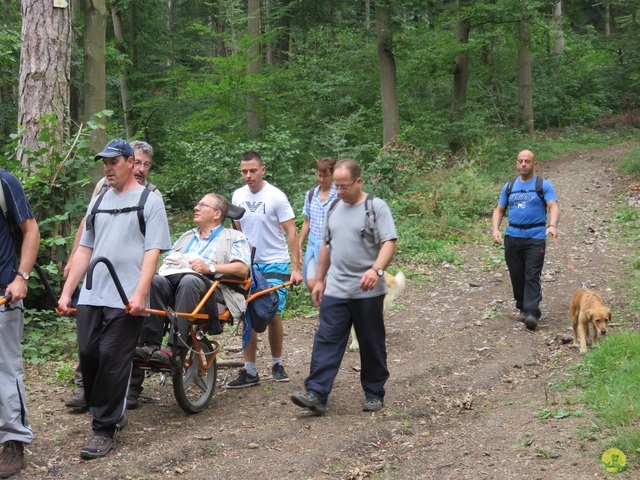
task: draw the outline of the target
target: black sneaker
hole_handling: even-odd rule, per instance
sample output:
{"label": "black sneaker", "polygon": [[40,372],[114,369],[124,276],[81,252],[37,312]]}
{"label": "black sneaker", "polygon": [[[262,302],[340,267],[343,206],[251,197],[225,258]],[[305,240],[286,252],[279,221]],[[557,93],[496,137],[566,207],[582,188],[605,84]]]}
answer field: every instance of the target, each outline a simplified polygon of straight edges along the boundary
{"label": "black sneaker", "polygon": [[116,445],[115,438],[107,435],[94,433],[87,443],[82,449],[80,453],[81,458],[86,459],[93,459],[106,456]]}
{"label": "black sneaker", "polygon": [[526,316],[524,312],[520,311],[520,313],[516,316],[515,320],[518,322],[523,323],[525,322]]}
{"label": "black sneaker", "polygon": [[144,344],[146,345],[138,346],[135,348],[133,360],[134,362],[143,363],[147,363],[150,359],[153,353],[159,349],[159,345],[151,344]]}
{"label": "black sneaker", "polygon": [[126,400],[126,409],[129,410],[137,409],[139,406],[139,394],[131,392],[128,393]]}
{"label": "black sneaker", "polygon": [[227,384],[225,388],[242,388],[254,386],[260,383],[259,373],[254,376],[248,374],[245,368],[240,370],[239,375],[237,379]]}
{"label": "black sneaker", "polygon": [[374,397],[370,397],[365,400],[365,401],[363,405],[362,410],[366,412],[373,412],[378,411],[383,408],[384,405],[382,400],[379,399]]}
{"label": "black sneaker", "polygon": [[289,376],[288,376],[282,363],[277,363],[279,364],[275,364],[272,368],[272,377],[278,382],[289,382]]}
{"label": "black sneaker", "polygon": [[327,412],[327,408],[326,404],[321,403],[320,401],[314,394],[310,393],[302,394],[304,393],[295,393],[290,396],[293,403],[299,407],[306,408],[319,415],[323,415]]}
{"label": "black sneaker", "polygon": [[527,314],[524,321],[526,328],[530,330],[535,330],[538,324],[538,318],[531,314]]}
{"label": "black sneaker", "polygon": [[171,365],[173,354],[172,350],[168,348],[164,349],[159,349],[153,352],[150,358],[149,362],[155,365],[162,367],[170,367]]}
{"label": "black sneaker", "polygon": [[71,397],[67,398],[64,403],[66,407],[73,408],[86,408],[87,404],[86,403],[85,393],[83,387],[78,387],[72,393]]}

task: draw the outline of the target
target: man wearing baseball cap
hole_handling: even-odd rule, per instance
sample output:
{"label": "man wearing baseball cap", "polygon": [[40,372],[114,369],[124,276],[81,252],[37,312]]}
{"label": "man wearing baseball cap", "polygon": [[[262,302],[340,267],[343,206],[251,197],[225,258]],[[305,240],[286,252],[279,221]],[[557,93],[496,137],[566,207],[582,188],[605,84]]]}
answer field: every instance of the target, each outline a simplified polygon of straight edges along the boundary
{"label": "man wearing baseball cap", "polygon": [[[105,175],[111,188],[92,200],[87,211],[87,220],[59,301],[61,314],[67,314],[71,305],[71,296],[93,258],[107,257],[114,266],[128,300],[128,308],[124,307],[113,280],[104,265],[98,265],[93,272],[93,288],[89,291],[83,281],[76,313],[79,357],[83,375],[86,401],[93,417],[92,427],[93,435],[79,453],[85,459],[103,457],[115,448],[117,434],[128,423],[124,412],[132,358],[142,324],[144,310],[148,307],[148,295],[160,252],[171,248],[166,212],[162,201],[157,195],[149,195],[141,202],[143,192],[150,193],[135,179],[133,150],[126,140],[114,139],[94,158],[103,162]],[[142,210],[145,228],[141,228],[138,212]],[[99,201],[99,210],[93,207]]]}

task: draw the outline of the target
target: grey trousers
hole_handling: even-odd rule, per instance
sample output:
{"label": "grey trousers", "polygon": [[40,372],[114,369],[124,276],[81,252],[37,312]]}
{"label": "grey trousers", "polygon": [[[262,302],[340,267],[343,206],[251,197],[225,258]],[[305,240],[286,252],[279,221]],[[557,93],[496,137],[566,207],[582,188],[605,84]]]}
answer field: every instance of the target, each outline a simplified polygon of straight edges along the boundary
{"label": "grey trousers", "polygon": [[0,439],[0,443],[12,440],[31,444],[33,437],[33,433],[29,425],[26,407],[26,398],[24,384],[24,375],[21,348],[21,340],[24,328],[23,302],[21,301],[13,305],[0,305]]}

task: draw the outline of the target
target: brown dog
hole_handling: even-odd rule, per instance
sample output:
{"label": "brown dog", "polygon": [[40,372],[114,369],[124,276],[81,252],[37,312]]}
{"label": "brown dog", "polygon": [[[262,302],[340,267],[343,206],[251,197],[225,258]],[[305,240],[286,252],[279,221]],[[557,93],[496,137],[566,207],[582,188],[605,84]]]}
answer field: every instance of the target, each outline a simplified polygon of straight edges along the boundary
{"label": "brown dog", "polygon": [[[400,297],[405,289],[406,280],[403,272],[399,271],[395,276],[393,276],[385,271],[384,277],[388,287],[388,293],[385,295],[383,307],[383,316],[385,316],[393,301]],[[349,347],[350,351],[359,351],[359,343],[352,324],[351,331],[351,337],[352,341]]]}
{"label": "brown dog", "polygon": [[579,289],[574,292],[570,302],[569,315],[572,324],[573,332],[573,347],[580,347],[580,353],[584,353],[588,350],[586,342],[589,334],[589,324],[594,327],[592,346],[597,342],[598,334],[606,335],[608,323],[611,321],[611,313],[609,308],[604,305],[601,295],[593,290]]}

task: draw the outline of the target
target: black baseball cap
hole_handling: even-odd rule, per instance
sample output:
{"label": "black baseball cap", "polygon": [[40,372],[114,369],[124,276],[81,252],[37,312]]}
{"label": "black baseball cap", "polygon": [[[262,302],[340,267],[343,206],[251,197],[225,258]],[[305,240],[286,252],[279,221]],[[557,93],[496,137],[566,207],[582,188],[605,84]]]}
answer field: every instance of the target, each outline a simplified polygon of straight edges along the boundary
{"label": "black baseball cap", "polygon": [[120,156],[124,156],[127,158],[135,156],[130,145],[126,140],[122,139],[112,139],[106,146],[103,151],[95,155],[94,159],[95,161],[99,160],[103,158],[112,158]]}

